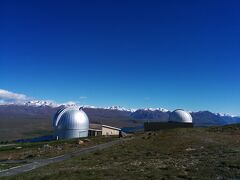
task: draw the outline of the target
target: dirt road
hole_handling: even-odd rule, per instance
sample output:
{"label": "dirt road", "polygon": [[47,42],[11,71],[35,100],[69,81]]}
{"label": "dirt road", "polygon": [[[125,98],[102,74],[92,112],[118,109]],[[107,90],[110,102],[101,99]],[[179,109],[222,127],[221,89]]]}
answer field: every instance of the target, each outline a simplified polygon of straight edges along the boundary
{"label": "dirt road", "polygon": [[6,176],[10,176],[25,172],[31,171],[31,170],[54,163],[66,160],[67,159],[69,159],[73,157],[81,155],[86,154],[100,150],[108,148],[116,144],[119,144],[129,139],[119,139],[114,141],[102,144],[97,145],[92,147],[84,148],[81,149],[77,151],[64,154],[65,155],[58,156],[51,158],[38,160],[31,162],[31,163],[15,167],[1,171],[0,172],[0,177]]}

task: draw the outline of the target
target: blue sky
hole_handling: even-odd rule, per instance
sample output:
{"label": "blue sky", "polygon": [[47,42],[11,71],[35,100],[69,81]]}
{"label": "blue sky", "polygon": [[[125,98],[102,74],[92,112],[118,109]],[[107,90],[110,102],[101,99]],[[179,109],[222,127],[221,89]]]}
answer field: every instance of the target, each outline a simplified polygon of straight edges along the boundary
{"label": "blue sky", "polygon": [[240,10],[240,3],[236,1],[168,1],[72,1],[55,1],[51,0],[21,1],[0,1],[0,88],[6,90],[23,94],[38,99],[50,99],[58,102],[75,101],[84,104],[103,106],[118,105],[132,108],[149,107],[163,107],[169,109],[182,108],[195,111],[200,110],[209,110],[217,112],[225,112],[240,115]]}

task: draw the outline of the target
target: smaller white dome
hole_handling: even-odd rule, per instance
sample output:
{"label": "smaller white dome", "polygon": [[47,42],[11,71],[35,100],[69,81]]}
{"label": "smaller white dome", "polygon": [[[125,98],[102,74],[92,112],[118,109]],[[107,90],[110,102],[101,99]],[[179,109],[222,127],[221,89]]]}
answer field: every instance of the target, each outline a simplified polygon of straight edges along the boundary
{"label": "smaller white dome", "polygon": [[172,122],[188,123],[192,123],[192,116],[190,115],[191,114],[181,109],[176,109],[178,110],[173,111],[170,115],[169,121]]}

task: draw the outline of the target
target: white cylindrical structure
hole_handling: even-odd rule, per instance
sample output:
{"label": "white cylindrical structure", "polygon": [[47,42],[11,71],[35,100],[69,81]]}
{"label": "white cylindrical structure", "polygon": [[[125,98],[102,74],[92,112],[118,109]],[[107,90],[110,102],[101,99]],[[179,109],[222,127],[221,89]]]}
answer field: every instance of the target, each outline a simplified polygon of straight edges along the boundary
{"label": "white cylindrical structure", "polygon": [[55,137],[59,139],[69,139],[73,138],[86,137],[88,136],[89,124],[89,120],[86,114],[83,110],[79,109],[76,107],[69,107],[61,109],[55,114],[53,121],[53,125],[55,132]]}
{"label": "white cylindrical structure", "polygon": [[188,112],[181,109],[178,109],[174,111],[170,114],[169,121],[170,122],[186,123],[192,123],[192,116]]}

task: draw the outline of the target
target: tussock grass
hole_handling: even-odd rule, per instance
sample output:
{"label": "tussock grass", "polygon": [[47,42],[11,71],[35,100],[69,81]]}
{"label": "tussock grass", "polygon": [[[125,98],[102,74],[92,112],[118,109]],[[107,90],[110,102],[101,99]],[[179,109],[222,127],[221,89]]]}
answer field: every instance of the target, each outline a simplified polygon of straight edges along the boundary
{"label": "tussock grass", "polygon": [[50,165],[11,178],[28,179],[89,179],[123,179],[200,179],[240,179],[240,136],[239,125],[225,127],[209,128],[178,129],[166,130],[159,132],[150,132],[136,135],[135,139],[102,151],[98,151],[88,155],[81,156],[62,162]]}

